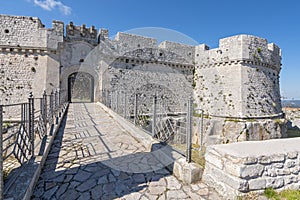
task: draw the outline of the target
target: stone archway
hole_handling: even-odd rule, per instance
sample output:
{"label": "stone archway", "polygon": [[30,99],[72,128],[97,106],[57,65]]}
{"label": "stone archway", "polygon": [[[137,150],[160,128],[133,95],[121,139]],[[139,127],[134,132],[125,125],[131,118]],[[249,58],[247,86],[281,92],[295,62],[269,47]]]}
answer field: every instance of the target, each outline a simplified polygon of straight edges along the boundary
{"label": "stone archway", "polygon": [[94,100],[94,80],[93,76],[87,73],[83,72],[77,72],[70,74],[68,77],[68,100],[71,102],[93,102]]}

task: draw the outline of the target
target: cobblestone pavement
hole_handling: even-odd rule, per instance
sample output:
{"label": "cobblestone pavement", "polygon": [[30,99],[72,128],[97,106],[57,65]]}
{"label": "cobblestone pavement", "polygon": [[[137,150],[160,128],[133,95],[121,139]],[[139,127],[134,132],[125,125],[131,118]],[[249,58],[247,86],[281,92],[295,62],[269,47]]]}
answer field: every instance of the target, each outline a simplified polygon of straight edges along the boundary
{"label": "cobblestone pavement", "polygon": [[96,104],[88,103],[74,103],[70,105],[64,122],[55,139],[34,192],[32,199],[61,199],[65,200],[82,199],[130,199],[134,200],[143,199],[208,199],[219,200],[219,196],[211,189],[202,183],[195,184],[188,186],[183,185],[149,152],[136,140],[131,136],[107,113]]}

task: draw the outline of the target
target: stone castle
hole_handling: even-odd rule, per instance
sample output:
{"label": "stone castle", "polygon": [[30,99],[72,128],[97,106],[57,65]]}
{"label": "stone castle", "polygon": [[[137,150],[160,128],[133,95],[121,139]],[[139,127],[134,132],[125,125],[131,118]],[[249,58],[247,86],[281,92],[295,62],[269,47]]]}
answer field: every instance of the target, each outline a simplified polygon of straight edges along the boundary
{"label": "stone castle", "polygon": [[273,43],[268,44],[267,40],[252,35],[239,35],[221,39],[218,48],[211,49],[205,44],[193,46],[166,41],[158,44],[156,39],[124,33],[118,33],[114,39],[110,39],[108,30],[102,29],[98,32],[95,27],[77,26],[72,23],[65,26],[63,22],[53,21],[52,28],[45,28],[40,19],[33,17],[14,16],[0,15],[1,30],[0,35],[0,74],[1,78],[0,93],[0,104],[8,104],[26,101],[31,90],[37,98],[45,91],[49,92],[57,88],[61,88],[63,100],[76,101],[106,101],[114,91],[124,91],[128,94],[138,93],[149,97],[154,94],[165,98],[169,102],[169,111],[175,111],[186,106],[186,101],[190,96],[194,96],[195,107],[203,109],[205,115],[204,126],[207,143],[223,143],[247,140],[259,140],[282,137],[284,132],[284,127],[279,88],[279,75],[281,68],[281,49]]}

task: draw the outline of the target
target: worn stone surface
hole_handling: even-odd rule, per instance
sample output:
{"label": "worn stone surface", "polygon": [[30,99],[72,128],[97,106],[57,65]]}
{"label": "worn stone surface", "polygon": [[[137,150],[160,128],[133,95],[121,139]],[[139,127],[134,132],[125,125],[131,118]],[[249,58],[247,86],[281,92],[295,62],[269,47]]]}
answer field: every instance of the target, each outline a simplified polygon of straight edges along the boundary
{"label": "worn stone surface", "polygon": [[[151,152],[147,152],[145,147],[130,135],[124,131],[122,127],[101,108],[95,104],[92,103],[70,104],[68,113],[66,117],[66,123],[55,139],[46,163],[53,163],[53,159],[58,160],[53,168],[44,168],[34,191],[32,198],[35,199],[99,199],[129,199],[197,199],[208,198],[213,195],[218,196],[214,190],[203,183],[198,182],[190,186],[186,186],[174,176],[153,156]],[[86,125],[79,126],[81,117],[85,117]],[[132,165],[136,166],[137,171],[132,170]],[[79,134],[82,130],[87,134]],[[96,127],[94,123],[98,123]]]}

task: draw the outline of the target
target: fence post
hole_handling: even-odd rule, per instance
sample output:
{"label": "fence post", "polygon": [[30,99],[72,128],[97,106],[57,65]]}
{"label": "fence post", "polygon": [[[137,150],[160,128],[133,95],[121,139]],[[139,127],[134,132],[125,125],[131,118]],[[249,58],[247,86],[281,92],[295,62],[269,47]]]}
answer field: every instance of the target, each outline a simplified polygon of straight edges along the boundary
{"label": "fence post", "polygon": [[43,98],[43,116],[44,124],[46,132],[47,132],[47,95],[45,90],[44,89]]}
{"label": "fence post", "polygon": [[203,133],[204,129],[204,115],[203,117],[204,113],[204,110],[201,110],[201,130],[200,137],[201,135],[200,142],[200,151],[202,151],[203,147],[203,137],[204,131]]}
{"label": "fence post", "polygon": [[57,94],[58,92],[57,97],[58,107],[59,107],[61,102],[60,98],[61,94],[60,96],[60,90],[61,89],[57,88]]}
{"label": "fence post", "polygon": [[157,104],[157,97],[158,96],[154,95],[153,100],[153,114],[152,129],[152,137],[154,137],[156,133],[155,131],[156,123],[156,117],[157,113],[156,112],[157,108],[156,110]]}
{"label": "fence post", "polygon": [[4,186],[3,173],[3,137],[2,133],[3,134],[2,130],[3,122],[3,107],[4,106],[0,105],[0,199],[3,199],[3,192],[4,192],[3,190]]}
{"label": "fence post", "polygon": [[134,105],[134,124],[137,125],[137,118],[138,116],[137,117],[138,113],[138,104],[137,106],[138,100],[138,94],[135,94]]}
{"label": "fence post", "polygon": [[61,109],[60,111],[61,107],[61,98],[60,100],[61,96],[61,92],[59,88],[57,88],[57,117],[60,118],[61,116]]}
{"label": "fence post", "polygon": [[30,92],[28,100],[29,104],[29,133],[31,144],[31,154],[33,158],[34,155],[34,135],[35,137],[34,132],[34,100],[32,92]]}
{"label": "fence post", "polygon": [[56,88],[55,93],[54,99],[55,105],[54,106],[55,120],[55,124],[58,124],[58,111],[59,113],[58,108],[58,91]]}
{"label": "fence post", "polygon": [[55,90],[54,97],[54,109],[56,113],[57,108],[58,104],[57,106],[58,101],[57,103],[57,98],[58,94],[57,96],[57,90]]}
{"label": "fence post", "polygon": [[50,110],[49,117],[51,121],[51,125],[53,125],[53,90],[52,90],[50,95],[49,110]]}
{"label": "fence post", "polygon": [[191,161],[191,155],[192,145],[191,147],[192,139],[191,141],[192,133],[192,119],[193,113],[192,115],[193,111],[193,101],[191,97],[188,101],[188,105],[187,120],[187,143],[186,156],[186,160],[189,164]]}

